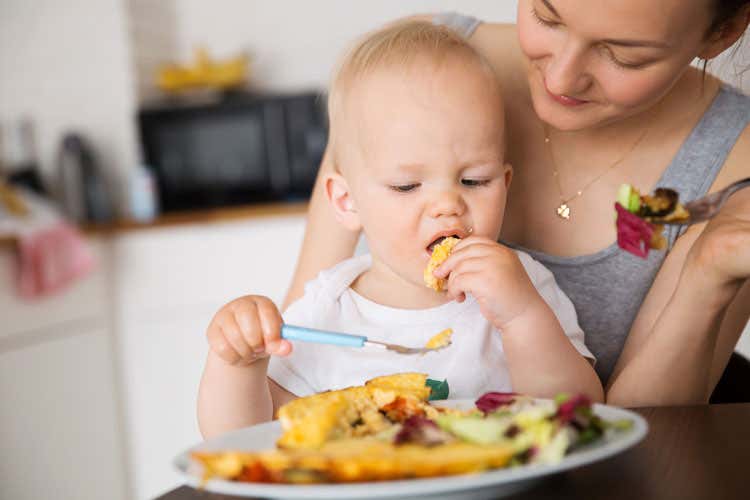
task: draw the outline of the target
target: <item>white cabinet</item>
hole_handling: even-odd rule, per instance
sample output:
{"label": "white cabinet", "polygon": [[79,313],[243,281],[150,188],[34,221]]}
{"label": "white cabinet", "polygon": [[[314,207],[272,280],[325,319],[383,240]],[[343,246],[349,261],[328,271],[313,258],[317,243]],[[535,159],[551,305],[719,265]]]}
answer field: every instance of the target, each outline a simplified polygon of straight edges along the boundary
{"label": "white cabinet", "polygon": [[174,456],[200,440],[196,416],[196,399],[199,380],[207,352],[205,329],[216,310],[224,303],[238,296],[250,293],[266,295],[280,303],[290,282],[304,233],[305,217],[301,214],[292,216],[260,217],[237,222],[182,226],[132,232],[115,237],[112,248],[113,266],[116,271],[114,294],[116,307],[114,327],[117,335],[128,439],[129,467],[132,475],[133,497],[138,500],[150,499],[183,482],[170,463]]}
{"label": "white cabinet", "polygon": [[14,287],[14,252],[5,248],[0,251],[0,414],[0,498],[17,500],[60,499],[81,500],[105,498],[119,500],[128,498],[120,408],[114,360],[107,270],[109,265],[106,243],[92,238],[89,242],[97,260],[97,269],[60,293],[28,301],[17,298]]}
{"label": "white cabinet", "polygon": [[18,500],[54,499],[59,500],[123,500],[127,498],[119,419],[110,342],[105,330],[101,328],[90,329],[90,322],[79,325],[72,323],[66,326],[60,337],[0,353],[0,493],[0,498]]}

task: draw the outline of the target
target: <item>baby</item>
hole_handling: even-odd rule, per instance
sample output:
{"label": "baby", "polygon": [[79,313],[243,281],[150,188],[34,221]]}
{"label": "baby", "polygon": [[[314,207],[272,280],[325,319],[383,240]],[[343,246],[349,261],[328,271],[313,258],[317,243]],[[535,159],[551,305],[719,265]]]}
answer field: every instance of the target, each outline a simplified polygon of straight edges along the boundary
{"label": "baby", "polygon": [[[583,393],[601,402],[602,391],[571,302],[557,286],[551,273],[528,255],[498,244],[512,168],[505,160],[504,108],[501,92],[491,68],[469,44],[447,28],[417,21],[391,25],[365,37],[345,57],[332,82],[329,97],[330,132],[328,158],[333,167],[324,179],[327,196],[338,221],[351,231],[363,231],[371,254],[351,258],[324,272],[306,285],[305,294],[282,314],[268,297],[249,295],[225,305],[212,320],[207,333],[211,347],[199,391],[198,412],[201,431],[207,436],[271,419],[276,408],[295,397],[356,385],[376,376],[409,371],[427,373],[430,378],[448,381],[451,398],[473,398],[490,390],[519,392],[547,398],[561,392]],[[451,327],[453,345],[422,356],[406,356],[389,352],[298,342],[293,345],[279,336],[282,322],[308,327],[364,335],[372,339],[410,346],[422,346],[437,332]],[[448,259],[433,272],[436,279],[445,279],[444,293],[425,286],[422,276],[434,246],[451,235],[460,239]]]}

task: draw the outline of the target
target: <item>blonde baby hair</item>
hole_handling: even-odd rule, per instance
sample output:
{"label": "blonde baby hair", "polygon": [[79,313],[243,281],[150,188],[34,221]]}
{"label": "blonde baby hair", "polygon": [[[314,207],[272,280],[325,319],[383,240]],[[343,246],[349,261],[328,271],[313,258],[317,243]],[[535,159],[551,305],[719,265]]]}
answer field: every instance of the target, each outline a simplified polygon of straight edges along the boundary
{"label": "blonde baby hair", "polygon": [[397,68],[407,71],[417,61],[427,61],[439,66],[450,55],[460,55],[464,61],[472,61],[494,81],[499,84],[489,63],[461,36],[446,26],[436,25],[426,21],[414,21],[408,20],[390,24],[364,35],[345,53],[334,72],[329,89],[328,100],[328,112],[330,125],[329,140],[329,148],[338,171],[336,145],[340,138],[341,133],[339,124],[347,93],[357,82],[375,71],[385,68]]}

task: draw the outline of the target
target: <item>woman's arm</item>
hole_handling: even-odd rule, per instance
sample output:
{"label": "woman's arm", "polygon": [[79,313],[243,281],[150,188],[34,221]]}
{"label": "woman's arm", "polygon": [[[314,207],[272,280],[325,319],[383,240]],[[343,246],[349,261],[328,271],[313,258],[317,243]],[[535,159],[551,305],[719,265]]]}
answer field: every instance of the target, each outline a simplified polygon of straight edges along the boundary
{"label": "woman's arm", "polygon": [[[607,402],[627,406],[672,405],[706,403],[720,377],[750,314],[750,285],[747,278],[750,274],[750,192],[742,191],[733,196],[718,216],[703,227],[691,227],[677,242],[665,261],[636,318],[607,389]],[[711,191],[715,191],[740,178],[747,176],[746,159],[750,157],[750,132],[745,130],[727,160]]]}
{"label": "woman's arm", "polygon": [[285,310],[289,304],[303,295],[304,284],[313,278],[322,270],[330,267],[352,256],[360,233],[350,232],[336,221],[327,199],[324,182],[325,174],[333,170],[333,166],[330,160],[330,152],[326,150],[319,169],[309,206],[304,238],[291,284],[281,309]]}

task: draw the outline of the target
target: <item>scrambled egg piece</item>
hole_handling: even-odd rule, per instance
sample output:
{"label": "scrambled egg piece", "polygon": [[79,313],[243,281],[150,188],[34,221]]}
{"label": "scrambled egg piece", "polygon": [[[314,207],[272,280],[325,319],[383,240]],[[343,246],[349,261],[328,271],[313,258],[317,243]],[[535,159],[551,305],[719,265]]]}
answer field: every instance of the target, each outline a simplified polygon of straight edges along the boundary
{"label": "scrambled egg piece", "polygon": [[414,409],[429,398],[430,389],[426,384],[426,374],[414,373],[401,373],[372,379],[364,385],[333,391],[325,392],[294,400],[280,407],[277,414],[284,432],[276,444],[281,448],[295,449],[302,448],[315,449],[329,441],[359,436],[371,435],[390,427],[393,423],[379,410],[400,398],[415,402]]}
{"label": "scrambled egg piece", "polygon": [[443,263],[449,256],[452,252],[454,247],[460,240],[454,237],[447,237],[438,244],[434,246],[431,257],[424,271],[423,276],[424,281],[427,287],[431,288],[439,292],[443,291],[447,280],[443,278],[437,278],[433,275],[433,271]]}
{"label": "scrambled egg piece", "polygon": [[262,452],[195,452],[192,456],[204,466],[204,479],[216,477],[239,481],[278,483],[300,483],[345,482],[386,480],[474,473],[506,466],[513,455],[513,449],[505,444],[479,445],[462,442],[447,443],[429,447],[413,444],[396,445],[370,438],[329,442],[319,450],[273,450]]}
{"label": "scrambled egg piece", "polygon": [[449,328],[442,331],[435,335],[425,344],[425,348],[430,349],[437,349],[451,344],[451,338],[453,333],[452,329]]}

